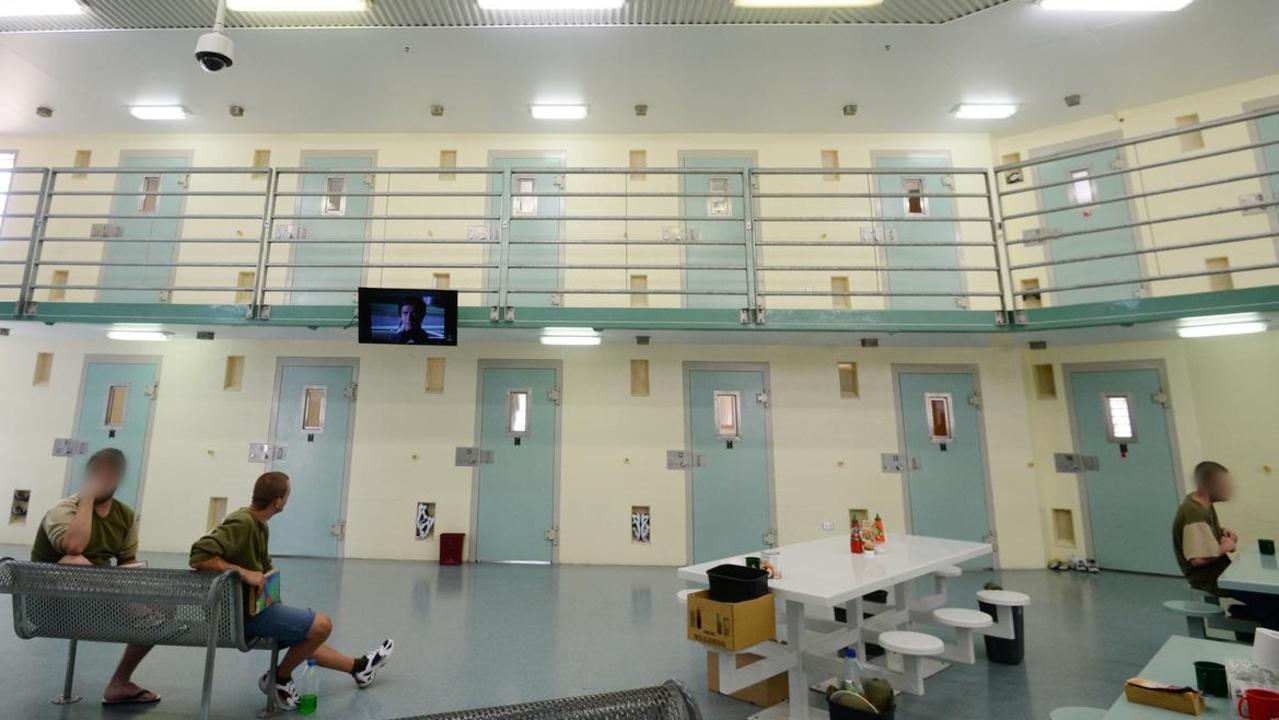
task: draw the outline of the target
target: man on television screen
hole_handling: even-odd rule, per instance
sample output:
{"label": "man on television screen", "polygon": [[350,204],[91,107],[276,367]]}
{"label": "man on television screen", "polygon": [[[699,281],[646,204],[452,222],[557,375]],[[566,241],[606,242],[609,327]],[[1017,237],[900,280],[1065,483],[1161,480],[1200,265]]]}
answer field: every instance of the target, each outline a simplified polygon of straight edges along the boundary
{"label": "man on television screen", "polygon": [[400,323],[394,338],[394,342],[400,344],[424,344],[430,342],[430,335],[421,327],[426,313],[425,301],[419,297],[406,297],[399,304]]}

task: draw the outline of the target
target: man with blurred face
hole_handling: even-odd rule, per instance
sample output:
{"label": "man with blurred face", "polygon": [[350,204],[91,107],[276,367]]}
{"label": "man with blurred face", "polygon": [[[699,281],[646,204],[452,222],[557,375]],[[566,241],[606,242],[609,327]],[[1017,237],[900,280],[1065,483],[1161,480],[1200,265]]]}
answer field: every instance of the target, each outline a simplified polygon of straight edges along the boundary
{"label": "man with blurred face", "polygon": [[1263,594],[1237,591],[1223,591],[1218,585],[1218,580],[1231,563],[1230,554],[1236,551],[1240,539],[1234,532],[1221,526],[1216,511],[1216,503],[1228,502],[1234,495],[1233,479],[1228,469],[1219,463],[1208,461],[1198,464],[1194,471],[1195,490],[1186,497],[1178,511],[1173,524],[1173,542],[1176,558],[1187,580],[1194,589],[1213,595],[1232,598],[1243,603],[1243,608],[1231,607],[1232,615],[1253,620],[1268,628],[1279,630],[1279,598]]}
{"label": "man with blurred face", "polygon": [[[113,497],[123,480],[127,467],[125,456],[118,449],[108,448],[94,453],[86,463],[83,484],[80,492],[58,502],[42,519],[31,554],[31,561],[71,565],[96,566],[123,565],[135,562],[138,546],[138,526],[134,510]],[[124,655],[104,692],[103,705],[144,705],[160,702],[160,696],[133,683],[130,676],[152,647],[132,644],[126,647]]]}

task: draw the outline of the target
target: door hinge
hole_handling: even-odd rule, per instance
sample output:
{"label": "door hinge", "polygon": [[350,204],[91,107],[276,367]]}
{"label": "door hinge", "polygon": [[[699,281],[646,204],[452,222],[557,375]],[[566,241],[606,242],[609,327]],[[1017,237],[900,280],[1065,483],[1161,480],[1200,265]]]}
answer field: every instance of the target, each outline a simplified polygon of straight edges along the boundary
{"label": "door hinge", "polygon": [[358,394],[358,383],[352,383],[347,385],[344,391],[344,397],[352,401],[356,401]]}
{"label": "door hinge", "polygon": [[1169,408],[1171,405],[1170,399],[1167,393],[1162,390],[1151,395],[1151,399],[1153,403],[1160,405],[1165,408]]}
{"label": "door hinge", "polygon": [[983,401],[980,393],[974,392],[969,395],[967,400],[969,405],[976,409],[981,410],[983,407]]}
{"label": "door hinge", "polygon": [[152,400],[157,399],[158,395],[158,391],[159,383],[157,382],[151,384],[145,388],[144,392],[145,396]]}
{"label": "door hinge", "polygon": [[559,389],[555,388],[556,389],[549,390],[547,394],[547,400],[558,406],[561,402],[561,393]]}
{"label": "door hinge", "polygon": [[776,547],[778,543],[778,538],[776,528],[770,528],[762,535],[762,540],[765,546],[772,547]]}
{"label": "door hinge", "polygon": [[553,545],[558,546],[559,542],[559,530],[558,526],[554,526],[545,532],[545,539]]}
{"label": "door hinge", "polygon": [[341,521],[330,526],[329,530],[331,534],[340,539],[344,538],[345,530],[345,522]]}
{"label": "door hinge", "polygon": [[770,407],[770,395],[767,389],[756,394],[756,401],[759,406],[766,409]]}

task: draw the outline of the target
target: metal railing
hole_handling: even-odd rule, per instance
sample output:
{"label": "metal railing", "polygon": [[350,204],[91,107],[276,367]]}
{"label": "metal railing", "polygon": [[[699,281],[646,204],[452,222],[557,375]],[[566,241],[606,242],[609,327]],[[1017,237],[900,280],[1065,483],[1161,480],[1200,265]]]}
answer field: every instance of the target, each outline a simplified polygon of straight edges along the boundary
{"label": "metal railing", "polygon": [[1011,283],[1011,309],[1018,310],[1103,301],[1120,301],[1279,284],[1279,107],[1134,137],[1080,144],[1059,151],[996,167],[998,204],[1005,232],[1005,263]]}

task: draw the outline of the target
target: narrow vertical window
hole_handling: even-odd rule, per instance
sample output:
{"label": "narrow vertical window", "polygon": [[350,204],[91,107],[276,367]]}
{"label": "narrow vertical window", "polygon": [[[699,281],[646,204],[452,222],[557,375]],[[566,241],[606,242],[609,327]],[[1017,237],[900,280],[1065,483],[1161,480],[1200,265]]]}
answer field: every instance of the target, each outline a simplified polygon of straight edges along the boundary
{"label": "narrow vertical window", "polygon": [[55,270],[52,274],[51,283],[55,287],[48,289],[48,301],[65,301],[66,297],[66,291],[65,286],[69,284],[69,270]]}
{"label": "narrow vertical window", "polygon": [[1228,257],[1214,257],[1205,259],[1205,267],[1210,272],[1209,279],[1209,290],[1214,291],[1223,291],[1235,289],[1232,272],[1229,272],[1231,265]]}
{"label": "narrow vertical window", "polygon": [[[1202,131],[1190,131],[1179,136],[1181,148],[1182,152],[1193,152],[1204,149],[1206,145],[1204,135]],[[1177,117],[1174,121],[1177,128],[1182,128],[1194,126],[1200,124],[1201,120],[1199,114],[1191,114]]]}
{"label": "narrow vertical window", "polygon": [[126,417],[129,387],[125,385],[112,385],[108,387],[103,425],[107,429],[118,429],[124,426]]}
{"label": "narrow vertical window", "polygon": [[707,216],[714,217],[732,216],[732,205],[731,200],[728,196],[730,187],[729,179],[725,177],[714,177],[709,179],[708,186]]}
{"label": "narrow vertical window", "polygon": [[158,207],[159,195],[161,180],[160,176],[144,176],[140,189],[141,195],[139,202],[139,212],[142,214],[156,214]]}
{"label": "narrow vertical window", "polygon": [[[629,151],[629,167],[633,170],[642,170],[647,168],[647,150],[637,149]],[[639,181],[646,179],[646,174],[642,172],[638,172],[630,174],[630,179]]]}
{"label": "narrow vertical window", "polygon": [[235,304],[247,304],[253,302],[253,290],[256,279],[256,271],[238,271],[237,276],[235,299]]}
{"label": "narrow vertical window", "polygon": [[848,276],[832,276],[830,280],[833,309],[842,310],[851,309],[850,282]]}
{"label": "narrow vertical window", "polygon": [[928,215],[928,198],[924,197],[925,184],[923,178],[903,178],[903,190],[906,195],[904,202],[905,211],[907,215],[924,216]]}
{"label": "narrow vertical window", "polygon": [[859,379],[857,362],[840,362],[838,365],[838,374],[841,399],[854,399],[858,398],[860,394],[859,387]]}
{"label": "narrow vertical window", "polygon": [[517,177],[515,181],[512,212],[517,216],[536,216],[538,212],[538,197],[534,194],[536,190],[535,177]]}
{"label": "narrow vertical window", "polygon": [[630,303],[631,307],[648,307],[649,303],[648,286],[648,276],[644,274],[631,274],[629,280],[629,288],[632,292],[630,296]]}
{"label": "narrow vertical window", "polygon": [[302,421],[302,430],[309,432],[322,432],[324,429],[327,399],[327,388],[322,386],[312,386],[304,389]]}
{"label": "narrow vertical window", "polygon": [[1095,201],[1095,194],[1093,182],[1088,169],[1071,170],[1070,201],[1075,205],[1089,205]]}
{"label": "narrow vertical window", "polygon": [[927,417],[929,425],[930,440],[934,442],[947,443],[952,441],[954,437],[953,399],[949,393],[927,393],[925,397]]}
{"label": "narrow vertical window", "polygon": [[449,273],[434,273],[433,275],[434,289],[449,289],[451,285],[451,277]]}
{"label": "narrow vertical window", "polygon": [[[457,167],[457,150],[445,149],[440,151],[439,156],[439,168],[452,169]],[[442,181],[452,181],[456,179],[456,173],[441,173],[438,179]]]}
{"label": "narrow vertical window", "polygon": [[1134,420],[1132,416],[1131,397],[1127,395],[1113,394],[1103,395],[1103,401],[1108,438],[1111,442],[1120,443],[1129,443],[1135,439],[1135,431]]}
{"label": "narrow vertical window", "polygon": [[[838,150],[821,150],[821,164],[823,169],[832,170],[837,170],[840,166]],[[840,181],[841,175],[838,173],[828,173],[823,176],[823,181],[834,182]]]}
{"label": "narrow vertical window", "polygon": [[1020,281],[1021,289],[1027,293],[1021,296],[1024,308],[1039,308],[1043,306],[1042,298],[1042,294],[1030,291],[1036,291],[1041,287],[1039,279],[1031,278],[1029,279],[1024,279]]}
{"label": "narrow vertical window", "polygon": [[322,215],[343,216],[346,211],[346,178],[342,176],[326,177],[325,184],[325,193],[322,206]]}
{"label": "narrow vertical window", "polygon": [[530,392],[526,390],[509,391],[507,395],[507,406],[508,422],[507,433],[509,437],[518,437],[529,434],[530,419],[529,408]]}
{"label": "narrow vertical window", "polygon": [[717,437],[721,439],[736,439],[740,437],[740,408],[741,396],[739,392],[717,391],[714,395],[714,414]]}

